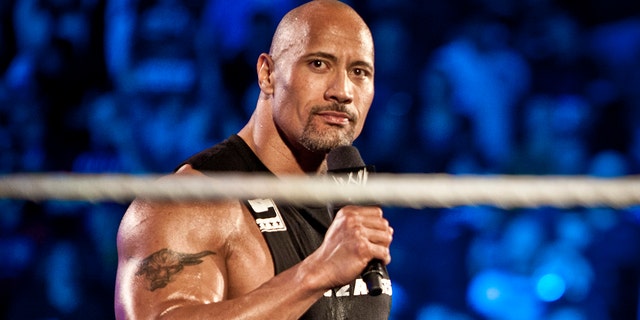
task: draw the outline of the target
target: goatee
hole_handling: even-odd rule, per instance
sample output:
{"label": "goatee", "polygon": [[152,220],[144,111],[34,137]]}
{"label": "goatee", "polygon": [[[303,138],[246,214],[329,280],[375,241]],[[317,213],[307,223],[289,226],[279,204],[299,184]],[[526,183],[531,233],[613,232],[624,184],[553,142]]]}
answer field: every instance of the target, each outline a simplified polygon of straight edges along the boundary
{"label": "goatee", "polygon": [[[327,106],[316,106],[312,108],[308,119],[299,142],[308,150],[317,153],[326,153],[339,146],[351,145],[355,136],[355,128],[353,124],[357,121],[357,116],[352,112],[350,112],[346,106],[339,104],[334,104]],[[324,111],[335,111],[347,113],[350,120],[348,126],[333,126],[324,130],[318,126],[318,122],[314,121],[315,116],[319,113]]]}

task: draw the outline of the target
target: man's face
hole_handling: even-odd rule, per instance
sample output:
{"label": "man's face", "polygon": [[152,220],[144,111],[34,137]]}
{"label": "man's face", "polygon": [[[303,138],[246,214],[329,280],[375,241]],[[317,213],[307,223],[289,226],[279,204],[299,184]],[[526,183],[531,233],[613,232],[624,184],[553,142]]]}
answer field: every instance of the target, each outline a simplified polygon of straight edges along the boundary
{"label": "man's face", "polygon": [[374,95],[373,43],[367,30],[339,21],[328,21],[322,25],[309,23],[297,39],[290,41],[289,46],[274,58],[274,121],[289,142],[295,145],[300,145],[313,152],[325,153],[338,146],[351,144],[361,131]]}

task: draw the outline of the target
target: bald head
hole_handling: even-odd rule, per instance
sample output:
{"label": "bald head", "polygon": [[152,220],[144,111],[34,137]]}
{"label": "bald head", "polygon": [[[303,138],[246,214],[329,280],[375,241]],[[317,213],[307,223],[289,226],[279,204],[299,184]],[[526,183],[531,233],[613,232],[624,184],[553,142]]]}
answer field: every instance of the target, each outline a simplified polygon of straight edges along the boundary
{"label": "bald head", "polygon": [[261,92],[256,106],[255,123],[251,128],[262,128],[263,137],[268,136],[284,147],[298,154],[313,155],[314,162],[323,159],[326,152],[339,145],[349,145],[361,132],[374,95],[374,51],[371,33],[365,22],[351,7],[338,1],[316,0],[296,8],[286,14],[276,29],[269,54],[259,55],[256,67]]}
{"label": "bald head", "polygon": [[339,1],[331,0],[316,0],[304,4],[292,10],[285,15],[278,25],[273,37],[270,51],[270,55],[276,60],[286,51],[296,47],[296,45],[306,41],[316,33],[320,31],[331,32],[335,28],[352,31],[354,35],[361,38],[363,42],[371,44],[371,50],[373,54],[373,42],[370,30],[358,13],[349,6]]}

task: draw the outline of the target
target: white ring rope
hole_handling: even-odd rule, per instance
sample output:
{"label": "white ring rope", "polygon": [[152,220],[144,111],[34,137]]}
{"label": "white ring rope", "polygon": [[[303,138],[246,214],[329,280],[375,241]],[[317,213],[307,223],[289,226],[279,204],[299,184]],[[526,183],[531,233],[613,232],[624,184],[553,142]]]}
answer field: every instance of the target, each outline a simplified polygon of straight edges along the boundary
{"label": "white ring rope", "polygon": [[172,201],[270,198],[297,204],[357,203],[373,203],[384,206],[420,208],[433,207],[451,207],[465,205],[488,205],[505,208],[550,206],[557,207],[594,207],[603,206],[623,208],[640,204],[640,176],[630,176],[615,178],[597,178],[585,176],[520,176],[498,175],[487,176],[432,174],[379,174],[369,176],[367,185],[339,185],[325,177],[302,177],[296,176],[275,178],[271,176],[218,174],[206,177],[190,176],[122,175],[42,174],[15,174],[0,176],[0,198],[40,201],[48,200],[97,201],[129,202],[136,197]]}

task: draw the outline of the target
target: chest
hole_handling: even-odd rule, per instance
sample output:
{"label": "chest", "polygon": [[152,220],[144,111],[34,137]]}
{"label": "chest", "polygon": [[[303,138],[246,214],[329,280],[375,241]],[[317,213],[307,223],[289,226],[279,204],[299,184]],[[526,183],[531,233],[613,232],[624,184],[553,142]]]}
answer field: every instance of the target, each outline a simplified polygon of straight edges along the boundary
{"label": "chest", "polygon": [[[303,260],[320,246],[331,223],[331,217],[326,207],[318,208],[298,207],[276,204],[270,200],[247,201],[246,206],[251,212],[257,226],[266,242],[272,258],[275,274],[282,272]],[[376,296],[369,296],[365,283],[359,278],[346,285],[328,290],[323,297],[314,304],[301,319],[387,319],[390,310],[392,289],[390,281],[385,268],[383,281],[385,288],[382,295]]]}

